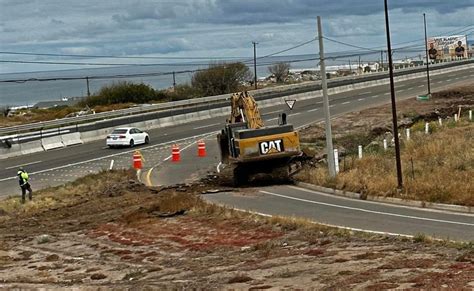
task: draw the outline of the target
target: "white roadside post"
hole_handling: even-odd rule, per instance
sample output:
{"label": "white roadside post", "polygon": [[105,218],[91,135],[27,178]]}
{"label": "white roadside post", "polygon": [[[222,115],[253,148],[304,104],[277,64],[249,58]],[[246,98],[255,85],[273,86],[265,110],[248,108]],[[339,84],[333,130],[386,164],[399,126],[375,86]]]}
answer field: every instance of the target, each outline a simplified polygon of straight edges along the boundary
{"label": "white roadside post", "polygon": [[388,149],[387,140],[385,139],[383,139],[383,144],[384,150],[387,150]]}
{"label": "white roadside post", "polygon": [[439,121],[439,125],[442,126],[443,124],[442,119],[440,116],[438,120]]}
{"label": "white roadside post", "polygon": [[469,110],[469,120],[472,121],[472,110]]}
{"label": "white roadside post", "polygon": [[109,170],[112,170],[114,165],[114,160],[112,159],[110,163]]}
{"label": "white roadside post", "polygon": [[406,132],[407,141],[410,140],[410,128],[408,128],[407,127]]}
{"label": "white roadside post", "polygon": [[335,170],[336,174],[339,173],[339,165],[338,150],[336,149],[334,149],[334,156]]}
{"label": "white roadside post", "polygon": [[427,121],[425,124],[425,134],[429,134],[429,124]]}
{"label": "white roadside post", "polygon": [[454,114],[454,121],[457,122],[458,122],[458,115],[456,114]]}
{"label": "white roadside post", "polygon": [[359,159],[362,159],[363,151],[362,145],[359,145],[358,148],[358,155]]}

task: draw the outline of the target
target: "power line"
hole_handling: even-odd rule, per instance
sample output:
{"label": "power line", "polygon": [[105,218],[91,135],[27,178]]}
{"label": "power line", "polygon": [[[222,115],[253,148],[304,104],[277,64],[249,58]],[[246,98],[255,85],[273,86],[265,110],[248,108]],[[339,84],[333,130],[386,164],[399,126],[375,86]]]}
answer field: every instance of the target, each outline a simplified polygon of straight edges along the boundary
{"label": "power line", "polygon": [[256,58],[259,59],[267,58],[278,54],[282,54],[281,53],[289,51],[303,46],[312,42],[316,41],[316,38],[314,38],[309,40],[294,46],[280,51],[276,52],[260,57]]}
{"label": "power line", "polygon": [[98,58],[121,59],[153,59],[174,60],[172,59],[181,60],[203,60],[236,59],[241,59],[247,57],[227,57],[223,58],[215,57],[164,57],[142,56],[125,56],[103,55],[94,55],[72,54],[64,54],[42,53],[20,52],[0,51],[0,54],[18,55],[41,56],[65,57],[89,58]]}
{"label": "power line", "polygon": [[12,60],[0,60],[0,63],[19,63],[40,64],[63,65],[73,65],[96,66],[207,66],[210,64],[208,63],[153,63],[148,64],[134,63],[100,63],[78,62],[64,62],[42,61],[34,61]]}
{"label": "power line", "polygon": [[379,50],[375,50],[370,48],[363,47],[355,45],[340,41],[332,39],[327,37],[322,37],[325,39],[332,42],[340,44],[347,46],[356,48],[364,50],[368,50],[379,53]]}

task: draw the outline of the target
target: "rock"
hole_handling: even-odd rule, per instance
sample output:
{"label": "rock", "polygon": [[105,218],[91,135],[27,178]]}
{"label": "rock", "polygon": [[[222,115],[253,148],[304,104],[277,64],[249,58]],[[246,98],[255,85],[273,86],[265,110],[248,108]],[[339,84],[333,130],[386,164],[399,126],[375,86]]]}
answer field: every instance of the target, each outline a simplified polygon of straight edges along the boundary
{"label": "rock", "polygon": [[59,256],[55,254],[53,254],[48,256],[44,259],[49,262],[55,261],[58,261],[59,260]]}
{"label": "rock", "polygon": [[42,234],[44,235],[41,235],[37,237],[36,238],[36,242],[39,244],[41,244],[49,242],[52,240],[51,236],[46,234]]}
{"label": "rock", "polygon": [[107,276],[101,273],[97,273],[93,274],[89,277],[93,280],[101,280],[107,278]]}

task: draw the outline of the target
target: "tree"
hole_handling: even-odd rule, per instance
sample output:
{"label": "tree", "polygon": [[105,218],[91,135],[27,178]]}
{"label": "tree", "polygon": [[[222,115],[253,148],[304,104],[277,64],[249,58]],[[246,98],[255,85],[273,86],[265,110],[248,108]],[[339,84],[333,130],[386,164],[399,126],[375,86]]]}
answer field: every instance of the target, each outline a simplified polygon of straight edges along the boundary
{"label": "tree", "polygon": [[127,81],[123,81],[104,86],[99,91],[97,94],[86,98],[80,105],[82,106],[89,105],[87,106],[106,105],[124,103],[144,103],[153,100],[165,100],[166,96],[161,92],[157,92],[150,86],[146,84],[137,84]]}
{"label": "tree", "polygon": [[272,74],[273,74],[275,78],[277,83],[279,83],[284,82],[284,81],[289,74],[290,64],[288,63],[287,63],[282,62],[278,63],[268,67],[268,71]]}
{"label": "tree", "polygon": [[206,96],[219,95],[237,91],[244,81],[245,82],[251,78],[251,74],[248,67],[242,63],[221,63],[217,64],[211,64],[208,69],[200,71],[194,74],[191,81],[192,87],[196,89],[201,95]]}

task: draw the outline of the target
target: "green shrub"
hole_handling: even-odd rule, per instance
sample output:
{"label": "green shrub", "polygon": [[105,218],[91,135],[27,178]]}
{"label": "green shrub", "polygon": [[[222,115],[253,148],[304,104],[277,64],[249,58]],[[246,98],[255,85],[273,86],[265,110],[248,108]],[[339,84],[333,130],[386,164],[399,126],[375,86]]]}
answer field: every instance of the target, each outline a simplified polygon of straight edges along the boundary
{"label": "green shrub", "polygon": [[155,90],[150,86],[142,83],[140,84],[124,81],[125,82],[112,83],[111,85],[107,85],[101,88],[99,92],[95,95],[87,98],[81,103],[82,106],[89,105],[87,106],[108,105],[122,103],[145,103],[154,100],[166,100],[167,96],[164,92]]}

